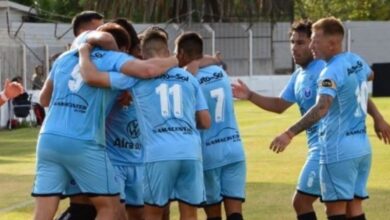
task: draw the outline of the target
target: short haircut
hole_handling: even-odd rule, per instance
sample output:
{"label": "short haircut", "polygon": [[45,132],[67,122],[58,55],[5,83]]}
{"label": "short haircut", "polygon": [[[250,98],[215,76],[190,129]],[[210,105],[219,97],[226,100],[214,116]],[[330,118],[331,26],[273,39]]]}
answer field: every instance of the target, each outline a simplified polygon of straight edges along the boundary
{"label": "short haircut", "polygon": [[130,47],[129,49],[130,51],[140,46],[140,41],[135,30],[133,25],[124,18],[117,18],[112,22],[118,24],[126,30],[130,37]]}
{"label": "short haircut", "polygon": [[192,58],[197,58],[203,55],[203,42],[202,38],[198,33],[194,32],[186,32],[182,34],[176,39],[176,46],[178,50],[183,50],[186,55]]}
{"label": "short haircut", "polygon": [[119,48],[125,48],[127,52],[130,46],[130,39],[129,35],[124,28],[117,24],[115,23],[109,22],[101,26],[96,30],[100,31],[107,32],[111,34],[114,38]]}
{"label": "short haircut", "polygon": [[141,43],[142,49],[142,53],[148,55],[148,56],[152,56],[155,54],[159,54],[169,52],[168,47],[168,40],[166,34],[162,31],[158,29],[149,28],[151,29],[147,29],[143,34],[143,37]]}
{"label": "short haircut", "polygon": [[292,25],[289,34],[291,37],[292,33],[293,32],[304,33],[309,38],[311,37],[312,31],[312,22],[309,20],[297,20],[299,21],[295,21]]}
{"label": "short haircut", "polygon": [[334,17],[326,17],[328,18],[323,18],[315,22],[312,26],[312,30],[322,30],[325,36],[326,35],[339,35],[343,37],[344,35],[344,30],[342,22],[338,19]]}
{"label": "short haircut", "polygon": [[105,17],[104,16],[97,12],[93,11],[83,11],[73,17],[72,21],[72,25],[74,36],[78,36],[77,35],[81,27],[86,24],[92,21],[93,20],[101,20]]}

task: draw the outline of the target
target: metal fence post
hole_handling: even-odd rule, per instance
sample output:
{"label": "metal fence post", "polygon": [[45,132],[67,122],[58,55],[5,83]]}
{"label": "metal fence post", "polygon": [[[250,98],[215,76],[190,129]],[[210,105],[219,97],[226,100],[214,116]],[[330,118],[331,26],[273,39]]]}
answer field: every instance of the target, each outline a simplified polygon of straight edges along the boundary
{"label": "metal fence post", "polygon": [[212,51],[212,55],[215,55],[215,31],[211,28],[209,24],[203,24],[203,25],[207,31],[211,33],[211,37]]}

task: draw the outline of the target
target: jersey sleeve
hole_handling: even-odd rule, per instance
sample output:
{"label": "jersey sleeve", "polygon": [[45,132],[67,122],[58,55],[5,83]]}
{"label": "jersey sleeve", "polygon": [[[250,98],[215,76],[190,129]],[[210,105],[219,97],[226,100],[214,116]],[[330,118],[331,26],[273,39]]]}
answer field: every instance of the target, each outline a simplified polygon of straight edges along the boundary
{"label": "jersey sleeve", "polygon": [[208,110],[208,107],[207,102],[205,98],[202,90],[199,83],[195,80],[194,81],[196,92],[196,111],[207,110]]}
{"label": "jersey sleeve", "polygon": [[366,80],[370,77],[373,72],[373,71],[369,65],[362,59],[361,60],[363,67],[362,65],[362,70],[363,76],[365,77],[365,81]]}
{"label": "jersey sleeve", "polygon": [[130,77],[119,72],[109,72],[109,76],[111,88],[117,90],[126,90],[131,88],[138,80],[132,77]]}
{"label": "jersey sleeve", "polygon": [[110,55],[106,58],[108,63],[109,62],[110,62],[114,64],[113,69],[115,71],[119,73],[123,65],[127,62],[129,62],[134,60],[136,59],[132,56],[125,53],[113,51],[110,51]]}
{"label": "jersey sleeve", "polygon": [[337,92],[337,88],[341,86],[342,85],[342,81],[340,79],[337,74],[341,75],[342,74],[341,70],[338,70],[334,68],[331,68],[327,67],[321,73],[318,82],[318,95],[325,94],[325,95],[329,95],[333,97],[335,97]]}
{"label": "jersey sleeve", "polygon": [[296,75],[297,75],[295,71],[292,76],[290,78],[287,84],[282,91],[279,96],[281,98],[286,101],[294,103],[296,102],[295,91],[294,93],[295,87]]}

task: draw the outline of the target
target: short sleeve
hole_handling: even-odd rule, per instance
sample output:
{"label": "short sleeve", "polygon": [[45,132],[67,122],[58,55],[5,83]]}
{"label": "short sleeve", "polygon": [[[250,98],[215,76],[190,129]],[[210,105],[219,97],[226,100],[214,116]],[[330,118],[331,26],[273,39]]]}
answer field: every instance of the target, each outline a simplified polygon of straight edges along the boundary
{"label": "short sleeve", "polygon": [[121,73],[117,72],[109,72],[109,76],[111,88],[117,90],[126,90],[131,88],[138,80],[132,77],[130,77]]}
{"label": "short sleeve", "polygon": [[208,107],[207,102],[205,98],[202,90],[199,84],[196,80],[194,80],[196,92],[196,111],[207,110],[208,110]]}
{"label": "short sleeve", "polygon": [[284,100],[289,102],[294,103],[296,102],[295,91],[294,93],[295,88],[296,74],[297,76],[296,71],[290,78],[287,84],[282,91],[279,96],[280,97]]}

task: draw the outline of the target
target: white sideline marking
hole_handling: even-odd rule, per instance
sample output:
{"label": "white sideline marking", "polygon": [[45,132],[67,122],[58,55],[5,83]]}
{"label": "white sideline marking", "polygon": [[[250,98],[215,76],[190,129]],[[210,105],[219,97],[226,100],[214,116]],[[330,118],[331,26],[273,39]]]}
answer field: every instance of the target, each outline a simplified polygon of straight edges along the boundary
{"label": "white sideline marking", "polygon": [[16,209],[22,208],[31,204],[35,201],[33,200],[29,200],[19,203],[13,205],[5,208],[0,209],[0,213],[8,212],[12,211]]}

